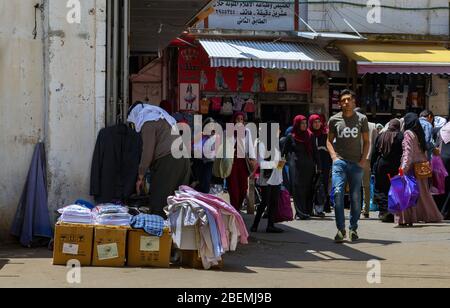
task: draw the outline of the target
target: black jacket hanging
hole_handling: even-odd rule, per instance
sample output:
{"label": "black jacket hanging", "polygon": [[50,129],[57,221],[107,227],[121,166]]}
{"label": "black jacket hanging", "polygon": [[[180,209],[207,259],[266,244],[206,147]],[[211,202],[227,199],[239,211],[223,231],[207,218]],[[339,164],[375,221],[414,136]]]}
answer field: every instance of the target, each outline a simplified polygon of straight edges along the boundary
{"label": "black jacket hanging", "polygon": [[100,130],[94,153],[91,171],[91,182],[90,193],[95,199],[96,203],[106,203],[126,200],[135,193],[135,189],[142,150],[142,141],[141,136],[132,129],[123,124],[118,125]]}

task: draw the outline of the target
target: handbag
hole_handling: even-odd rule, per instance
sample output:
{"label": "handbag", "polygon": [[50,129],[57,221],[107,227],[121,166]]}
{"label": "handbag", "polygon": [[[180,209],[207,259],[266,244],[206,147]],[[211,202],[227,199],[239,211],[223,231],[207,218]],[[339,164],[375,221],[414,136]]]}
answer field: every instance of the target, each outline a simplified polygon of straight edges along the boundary
{"label": "handbag", "polygon": [[233,115],[233,105],[230,101],[226,101],[223,105],[221,110],[220,113],[222,115],[228,116]]}
{"label": "handbag", "polygon": [[414,164],[415,177],[418,179],[425,179],[432,178],[432,168],[430,162],[426,161],[427,162],[423,162]]}
{"label": "handbag", "polygon": [[289,193],[286,189],[282,189],[280,193],[279,201],[277,209],[274,216],[274,223],[278,223],[287,222],[293,221],[294,217],[291,201],[291,197]]}

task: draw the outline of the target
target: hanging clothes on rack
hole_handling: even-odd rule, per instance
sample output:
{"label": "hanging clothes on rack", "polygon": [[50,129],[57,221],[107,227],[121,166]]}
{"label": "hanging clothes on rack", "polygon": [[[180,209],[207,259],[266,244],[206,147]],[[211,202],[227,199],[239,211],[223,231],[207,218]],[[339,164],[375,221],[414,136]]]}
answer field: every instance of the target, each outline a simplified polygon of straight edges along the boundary
{"label": "hanging clothes on rack", "polygon": [[140,135],[123,123],[118,125],[101,130],[98,136],[93,158],[91,170],[91,178],[90,193],[95,199],[96,203],[107,203],[126,200],[135,193],[136,182],[138,174],[138,170],[142,151],[142,141]]}

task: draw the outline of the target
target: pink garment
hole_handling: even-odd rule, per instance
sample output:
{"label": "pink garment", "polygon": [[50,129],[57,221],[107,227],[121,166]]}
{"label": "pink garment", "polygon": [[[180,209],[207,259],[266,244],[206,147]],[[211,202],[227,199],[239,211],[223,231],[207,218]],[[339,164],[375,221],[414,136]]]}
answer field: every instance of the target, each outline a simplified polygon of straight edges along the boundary
{"label": "pink garment", "polygon": [[246,225],[242,217],[238,211],[233,207],[227,203],[223,200],[213,195],[205,194],[196,191],[188,186],[181,186],[179,191],[187,193],[191,195],[197,199],[199,199],[218,209],[220,209],[230,213],[235,217],[238,230],[240,234],[240,244],[248,244],[248,239],[249,235],[247,230]]}
{"label": "pink garment", "polygon": [[440,134],[442,139],[445,144],[448,144],[450,141],[450,123],[448,123],[442,127],[440,131]]}
{"label": "pink garment", "polygon": [[[396,215],[395,220],[396,224],[412,224],[420,222],[429,223],[438,223],[442,222],[443,218],[431,194],[429,180],[427,179],[417,179],[420,191],[419,199],[416,207],[411,208],[401,213]],[[426,154],[420,148],[417,136],[413,132],[408,130],[404,134],[402,163],[401,165],[404,173],[414,175],[414,164],[427,161],[428,160]]]}
{"label": "pink garment", "polygon": [[256,112],[256,108],[255,103],[252,99],[248,99],[244,108],[244,111],[248,113],[254,113]]}
{"label": "pink garment", "polygon": [[222,246],[225,251],[229,250],[229,241],[222,215],[217,209],[210,205],[198,199],[187,193],[180,192],[176,192],[176,196],[172,199],[177,202],[189,201],[199,205],[209,211],[213,216],[216,221],[218,228],[221,240]]}

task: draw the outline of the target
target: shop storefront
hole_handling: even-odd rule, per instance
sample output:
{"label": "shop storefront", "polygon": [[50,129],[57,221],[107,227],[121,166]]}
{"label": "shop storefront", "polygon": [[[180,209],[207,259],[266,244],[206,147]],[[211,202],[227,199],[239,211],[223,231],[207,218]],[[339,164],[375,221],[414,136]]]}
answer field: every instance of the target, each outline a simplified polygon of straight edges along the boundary
{"label": "shop storefront", "polygon": [[[298,114],[308,114],[312,112],[313,71],[339,71],[339,62],[317,45],[305,43],[235,40],[200,39],[194,41],[187,46],[179,48],[178,57],[178,79],[179,93],[178,106],[180,112],[201,114],[211,116],[223,122],[229,121],[234,112],[241,111],[245,112],[249,121],[274,121],[280,123],[283,128],[289,124],[294,116]],[[325,106],[318,111],[325,111]]]}
{"label": "shop storefront", "polygon": [[[367,43],[365,44],[338,44],[337,46],[349,59],[347,75],[351,75],[352,87],[357,92],[359,105],[365,109],[370,117],[378,121],[386,121],[395,116],[402,116],[407,112],[420,112],[426,109],[431,109],[435,114],[448,116],[448,102],[445,98],[448,94],[448,80],[447,76],[450,72],[450,51],[438,45],[422,45],[378,43]],[[337,84],[330,86],[330,108],[335,111],[338,109],[338,93],[345,83]]]}

